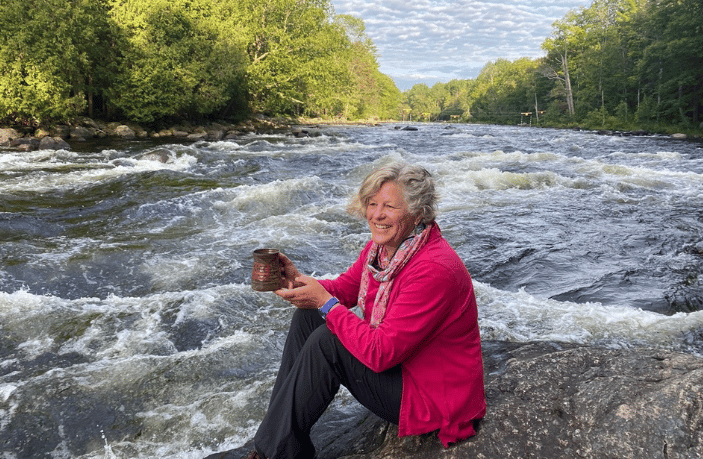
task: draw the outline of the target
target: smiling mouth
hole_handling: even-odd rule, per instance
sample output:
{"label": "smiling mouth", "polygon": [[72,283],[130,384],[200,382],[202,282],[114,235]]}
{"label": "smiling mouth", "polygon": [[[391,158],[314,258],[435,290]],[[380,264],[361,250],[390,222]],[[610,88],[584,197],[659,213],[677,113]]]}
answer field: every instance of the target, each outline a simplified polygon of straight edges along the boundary
{"label": "smiling mouth", "polygon": [[374,224],[374,225],[377,229],[381,229],[382,230],[391,228],[391,226],[390,225],[386,225]]}

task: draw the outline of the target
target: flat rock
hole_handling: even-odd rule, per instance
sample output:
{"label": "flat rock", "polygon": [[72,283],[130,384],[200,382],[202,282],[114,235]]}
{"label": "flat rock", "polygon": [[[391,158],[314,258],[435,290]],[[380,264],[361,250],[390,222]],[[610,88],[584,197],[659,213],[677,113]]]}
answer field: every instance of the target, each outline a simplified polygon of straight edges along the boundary
{"label": "flat rock", "polygon": [[[421,436],[398,438],[396,427],[371,418],[364,423],[375,423],[377,429],[388,427],[382,443],[370,453],[348,453],[344,459],[379,458],[562,458],[703,458],[703,358],[685,354],[645,348],[634,348],[617,350],[553,343],[533,343],[516,346],[506,343],[484,343],[488,411],[475,437],[444,449],[434,433]],[[321,452],[320,459],[334,457]]]}
{"label": "flat rock", "polygon": [[[629,458],[696,459],[703,457],[703,358],[687,354],[647,348],[610,349],[551,342],[516,343],[483,342],[487,405],[487,416],[478,424],[478,435],[444,449],[435,432],[417,436],[397,438],[397,428],[364,410],[349,416],[328,411],[312,429],[311,436],[318,450],[317,459],[454,459],[477,458],[481,459],[574,458],[599,459]],[[238,459],[254,447],[250,442],[241,448],[213,455],[208,458]]]}

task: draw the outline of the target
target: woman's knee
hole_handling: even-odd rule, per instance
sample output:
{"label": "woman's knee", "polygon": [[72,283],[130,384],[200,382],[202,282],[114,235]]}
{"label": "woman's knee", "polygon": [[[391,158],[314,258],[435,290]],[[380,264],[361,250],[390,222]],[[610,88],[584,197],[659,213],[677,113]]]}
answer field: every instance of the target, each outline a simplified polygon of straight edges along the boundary
{"label": "woman's knee", "polygon": [[291,319],[291,328],[297,328],[313,330],[321,325],[324,321],[316,310],[312,309],[306,309],[296,308]]}
{"label": "woman's knee", "polygon": [[311,334],[306,345],[313,349],[313,352],[321,352],[325,357],[329,358],[338,356],[340,352],[340,347],[343,348],[343,346],[337,337],[325,326],[320,326]]}

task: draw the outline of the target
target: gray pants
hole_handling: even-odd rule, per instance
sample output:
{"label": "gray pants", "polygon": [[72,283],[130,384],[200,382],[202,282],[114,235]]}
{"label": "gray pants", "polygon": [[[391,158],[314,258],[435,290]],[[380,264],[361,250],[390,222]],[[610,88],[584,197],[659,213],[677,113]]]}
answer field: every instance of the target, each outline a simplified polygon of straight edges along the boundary
{"label": "gray pants", "polygon": [[353,356],[329,330],[317,310],[296,309],[285,344],[281,364],[273,390],[268,410],[254,438],[255,446],[260,455],[269,459],[312,459],[316,452],[309,435],[310,430],[333,399],[341,384],[345,386],[358,401],[379,417],[393,423],[398,423],[402,390],[402,375],[400,365],[380,373],[372,371]]}

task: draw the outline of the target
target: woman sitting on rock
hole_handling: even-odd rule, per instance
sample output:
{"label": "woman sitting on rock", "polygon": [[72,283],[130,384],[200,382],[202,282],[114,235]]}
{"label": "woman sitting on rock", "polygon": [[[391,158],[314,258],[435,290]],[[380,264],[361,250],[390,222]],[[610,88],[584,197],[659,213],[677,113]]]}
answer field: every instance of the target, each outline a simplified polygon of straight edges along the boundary
{"label": "woman sitting on rock", "polygon": [[[356,261],[347,271],[334,280],[319,280],[301,274],[288,258],[280,255],[285,287],[275,292],[296,306],[268,410],[254,438],[256,451],[248,457],[266,459],[311,459],[316,453],[309,434],[311,428],[332,401],[341,384],[362,404],[381,418],[398,425],[399,437],[436,431],[444,447],[475,434],[474,423],[485,415],[482,358],[475,297],[470,276],[461,259],[442,236],[435,219],[437,196],[433,179],[426,170],[418,166],[391,164],[373,171],[364,181],[350,207],[351,211],[367,220],[372,236]],[[350,308],[359,305],[364,317],[360,319]]]}

